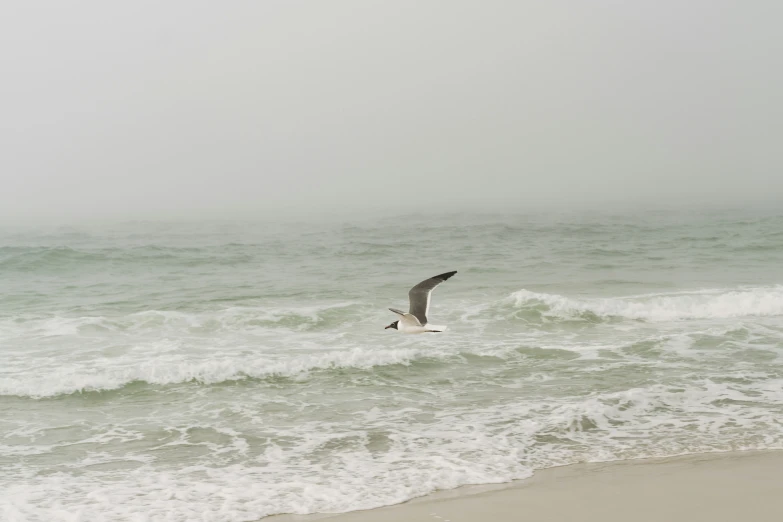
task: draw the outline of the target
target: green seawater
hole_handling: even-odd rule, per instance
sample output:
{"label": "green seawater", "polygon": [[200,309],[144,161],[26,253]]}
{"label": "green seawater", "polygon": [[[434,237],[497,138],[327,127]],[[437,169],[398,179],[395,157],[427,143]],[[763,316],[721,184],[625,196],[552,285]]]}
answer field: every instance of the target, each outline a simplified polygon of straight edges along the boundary
{"label": "green seawater", "polygon": [[[570,463],[734,450],[783,448],[783,212],[734,210],[619,213],[418,215],[321,221],[159,222],[92,223],[69,226],[0,225],[0,520],[188,520],[248,521],[279,513],[341,512],[396,503],[440,489],[525,478],[538,469]],[[383,328],[396,318],[387,308],[407,308],[407,290],[420,280],[452,269],[460,272],[433,293],[431,322],[448,326],[446,333],[408,336]]]}

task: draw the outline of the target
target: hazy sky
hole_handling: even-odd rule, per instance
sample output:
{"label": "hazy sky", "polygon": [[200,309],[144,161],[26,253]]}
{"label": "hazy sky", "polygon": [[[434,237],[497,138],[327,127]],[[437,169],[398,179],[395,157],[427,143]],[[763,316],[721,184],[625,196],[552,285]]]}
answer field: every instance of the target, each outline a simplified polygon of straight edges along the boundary
{"label": "hazy sky", "polygon": [[783,3],[778,0],[348,1],[113,1],[6,2],[0,11],[0,217],[216,215],[284,210],[423,209],[431,200],[439,209],[552,207],[635,203],[783,202]]}

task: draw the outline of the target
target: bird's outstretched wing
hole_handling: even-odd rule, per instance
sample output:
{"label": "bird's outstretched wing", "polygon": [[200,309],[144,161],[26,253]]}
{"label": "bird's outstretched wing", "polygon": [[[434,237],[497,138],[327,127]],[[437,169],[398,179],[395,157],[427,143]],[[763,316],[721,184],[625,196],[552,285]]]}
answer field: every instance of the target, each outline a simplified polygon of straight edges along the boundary
{"label": "bird's outstretched wing", "polygon": [[441,283],[447,280],[458,272],[456,270],[438,275],[423,281],[413,287],[409,292],[410,308],[409,313],[415,316],[423,326],[427,324],[427,316],[430,304],[432,290]]}
{"label": "bird's outstretched wing", "polygon": [[417,317],[409,313],[406,313],[394,308],[389,308],[389,310],[401,316],[400,322],[401,322],[409,326],[423,326],[423,324],[419,321]]}

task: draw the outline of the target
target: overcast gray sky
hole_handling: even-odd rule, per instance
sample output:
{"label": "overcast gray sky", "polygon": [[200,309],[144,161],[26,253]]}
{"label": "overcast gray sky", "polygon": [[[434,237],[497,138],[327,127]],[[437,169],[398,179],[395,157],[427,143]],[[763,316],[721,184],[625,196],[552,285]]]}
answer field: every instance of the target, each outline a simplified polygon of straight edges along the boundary
{"label": "overcast gray sky", "polygon": [[5,219],[21,217],[215,215],[288,210],[416,209],[432,199],[438,209],[559,207],[577,205],[734,202],[740,204],[783,201],[783,1],[754,0],[371,1],[72,1],[6,2],[0,10],[0,215]]}

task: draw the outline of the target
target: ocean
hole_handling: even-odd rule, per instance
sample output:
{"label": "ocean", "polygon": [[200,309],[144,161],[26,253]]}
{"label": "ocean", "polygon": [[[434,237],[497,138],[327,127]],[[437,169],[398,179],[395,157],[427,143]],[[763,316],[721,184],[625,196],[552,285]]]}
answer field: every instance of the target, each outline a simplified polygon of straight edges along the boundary
{"label": "ocean", "polygon": [[[277,222],[249,221],[118,222],[55,226],[0,226],[0,518],[4,521],[254,521],[278,513],[340,512],[394,504],[438,490],[522,479],[541,469],[573,463],[783,447],[783,212],[728,209],[722,210],[423,215]],[[383,328],[396,318],[387,307],[407,308],[407,290],[422,279],[451,270],[460,271],[433,293],[430,321],[450,327],[443,334],[407,335]]]}

